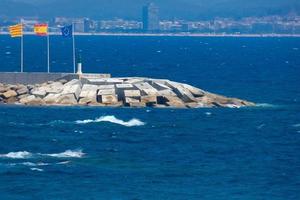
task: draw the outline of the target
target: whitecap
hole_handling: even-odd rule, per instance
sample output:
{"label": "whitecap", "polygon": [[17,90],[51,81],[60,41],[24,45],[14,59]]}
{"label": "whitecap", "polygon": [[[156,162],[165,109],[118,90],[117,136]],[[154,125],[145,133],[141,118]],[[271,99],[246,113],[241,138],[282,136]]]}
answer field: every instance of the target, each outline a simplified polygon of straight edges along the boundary
{"label": "whitecap", "polygon": [[8,51],[4,53],[7,55],[10,55],[12,53]]}
{"label": "whitecap", "polygon": [[29,166],[33,167],[34,166],[45,166],[49,165],[49,163],[37,162],[39,163],[28,162],[19,163],[22,165]]}
{"label": "whitecap", "polygon": [[61,153],[45,154],[40,154],[42,155],[51,156],[49,157],[64,158],[80,158],[84,156],[86,154],[81,151],[83,150],[76,150],[74,151],[70,150],[66,150],[66,151]]}
{"label": "whitecap", "polygon": [[300,123],[298,124],[294,124],[293,127],[300,127]]}
{"label": "whitecap", "polygon": [[72,161],[64,161],[60,162],[56,163],[56,164],[61,165],[67,164],[71,162]]}
{"label": "whitecap", "polygon": [[38,171],[41,172],[45,170],[38,168],[30,168],[30,170],[34,171]]}
{"label": "whitecap", "polygon": [[145,125],[145,123],[139,120],[134,118],[128,121],[127,122],[116,118],[115,116],[103,116],[94,120],[89,119],[85,120],[77,120],[76,123],[79,124],[97,123],[98,122],[109,122],[125,126],[130,127],[137,126],[141,126]]}
{"label": "whitecap", "polygon": [[32,157],[32,153],[25,151],[20,151],[18,152],[10,152],[6,154],[0,154],[0,158],[5,158],[20,159],[24,159]]}
{"label": "whitecap", "polygon": [[213,114],[210,112],[205,112],[205,115],[209,116]]}
{"label": "whitecap", "polygon": [[226,107],[231,108],[240,108],[242,106],[240,106],[233,104],[226,104]]}

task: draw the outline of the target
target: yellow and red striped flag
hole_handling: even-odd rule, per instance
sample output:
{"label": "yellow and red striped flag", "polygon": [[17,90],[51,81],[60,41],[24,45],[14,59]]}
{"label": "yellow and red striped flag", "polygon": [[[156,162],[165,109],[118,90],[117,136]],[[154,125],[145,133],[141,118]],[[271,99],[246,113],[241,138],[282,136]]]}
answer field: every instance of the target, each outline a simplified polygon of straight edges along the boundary
{"label": "yellow and red striped flag", "polygon": [[34,27],[34,33],[35,31],[36,35],[41,36],[46,36],[48,33],[48,25],[46,24],[35,24]]}
{"label": "yellow and red striped flag", "polygon": [[16,24],[18,25],[14,25],[9,27],[9,30],[11,37],[22,37],[23,35],[23,25],[21,24]]}

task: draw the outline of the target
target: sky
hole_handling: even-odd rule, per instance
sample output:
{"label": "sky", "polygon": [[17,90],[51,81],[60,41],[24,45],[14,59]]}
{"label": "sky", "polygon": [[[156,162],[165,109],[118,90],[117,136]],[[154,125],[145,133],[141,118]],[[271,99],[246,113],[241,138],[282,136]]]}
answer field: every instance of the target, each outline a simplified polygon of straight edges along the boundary
{"label": "sky", "polygon": [[[48,18],[57,16],[76,17],[88,17],[96,19],[107,19],[120,18],[137,20],[141,20],[141,12],[142,6],[150,2],[149,0],[0,0],[0,16],[10,17],[33,16],[44,18]],[[150,0],[160,7],[160,19],[185,19],[190,20],[209,19],[218,17],[239,18],[253,16],[300,14],[300,0]]]}

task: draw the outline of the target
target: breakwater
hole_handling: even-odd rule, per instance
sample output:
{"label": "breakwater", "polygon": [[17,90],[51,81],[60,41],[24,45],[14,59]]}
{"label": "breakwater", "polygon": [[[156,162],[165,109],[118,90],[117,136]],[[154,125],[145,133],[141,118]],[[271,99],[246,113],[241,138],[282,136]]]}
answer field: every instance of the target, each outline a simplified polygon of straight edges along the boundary
{"label": "breakwater", "polygon": [[[157,79],[138,77],[111,78],[110,75],[96,74],[90,74],[78,75],[70,74],[60,77],[61,74],[56,76],[47,76],[47,81],[43,83],[27,84],[22,83],[20,79],[14,81],[18,84],[8,84],[0,80],[0,102],[7,104],[42,105],[78,105],[101,106],[107,106],[150,107],[167,107],[188,108],[211,107],[231,107],[254,106],[255,104],[251,102],[235,98],[230,98],[215,94],[210,93],[201,89],[185,84],[163,79]],[[54,78],[56,80],[48,80]],[[40,82],[40,79],[35,80]]]}
{"label": "breakwater", "polygon": [[[53,73],[33,72],[26,72],[22,73],[18,72],[0,72],[0,83],[5,84],[39,84],[44,83],[48,81],[53,81],[58,80],[62,78],[66,80],[78,79],[80,77],[76,74],[66,73]],[[106,78],[110,77],[110,74],[97,74],[97,77],[102,78]]]}

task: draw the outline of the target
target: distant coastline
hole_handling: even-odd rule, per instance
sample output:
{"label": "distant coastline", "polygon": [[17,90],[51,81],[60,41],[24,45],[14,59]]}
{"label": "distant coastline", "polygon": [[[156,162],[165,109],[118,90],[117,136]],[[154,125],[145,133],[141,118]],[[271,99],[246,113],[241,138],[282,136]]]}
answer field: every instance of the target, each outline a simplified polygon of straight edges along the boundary
{"label": "distant coastline", "polygon": [[[300,37],[300,34],[219,34],[199,33],[110,33],[106,32],[92,33],[78,33],[78,32],[74,34],[80,36],[129,36],[156,37],[255,37],[253,38],[260,37]],[[61,35],[61,33],[59,32],[51,32],[50,35]],[[25,35],[33,35],[36,33],[30,32],[24,32]],[[9,33],[7,32],[0,32],[0,35],[9,35]]]}

